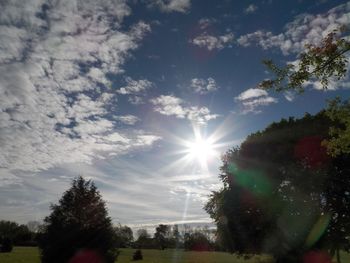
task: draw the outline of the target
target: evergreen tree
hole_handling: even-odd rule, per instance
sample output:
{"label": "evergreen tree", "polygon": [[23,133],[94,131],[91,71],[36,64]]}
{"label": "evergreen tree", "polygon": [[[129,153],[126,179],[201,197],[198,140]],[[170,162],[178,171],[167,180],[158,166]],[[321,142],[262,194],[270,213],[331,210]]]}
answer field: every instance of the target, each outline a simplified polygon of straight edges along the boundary
{"label": "evergreen tree", "polygon": [[45,228],[39,241],[39,246],[41,250],[41,258],[43,263],[56,263],[66,262],[78,252],[82,250],[90,250],[97,251],[105,260],[105,262],[110,263],[114,262],[117,256],[118,252],[115,245],[115,236],[112,224],[106,208],[105,202],[103,201],[99,192],[95,186],[90,180],[86,181],[83,177],[79,177],[73,180],[71,188],[67,190],[57,204],[51,206],[52,213],[44,219]]}

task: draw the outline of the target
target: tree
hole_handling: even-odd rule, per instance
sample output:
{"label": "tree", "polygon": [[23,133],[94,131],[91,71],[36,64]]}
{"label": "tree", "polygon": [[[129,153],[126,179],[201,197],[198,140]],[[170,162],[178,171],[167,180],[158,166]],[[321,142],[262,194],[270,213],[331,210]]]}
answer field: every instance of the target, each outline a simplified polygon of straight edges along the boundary
{"label": "tree", "polygon": [[137,235],[138,237],[135,243],[138,248],[152,248],[154,247],[153,243],[153,239],[150,236],[147,230],[145,229],[140,229],[137,231]]}
{"label": "tree", "polygon": [[350,41],[342,37],[342,34],[345,30],[344,26],[331,32],[323,39],[319,45],[306,45],[306,51],[301,53],[299,56],[297,64],[288,63],[286,67],[282,68],[276,66],[272,60],[264,60],[263,62],[270,72],[276,75],[275,79],[270,79],[262,81],[259,85],[261,88],[268,89],[273,89],[277,91],[292,90],[299,92],[303,92],[305,89],[305,83],[316,80],[320,82],[324,90],[327,89],[329,84],[330,79],[335,78],[339,80],[346,76],[348,62],[345,53],[350,50]]}
{"label": "tree", "polygon": [[211,249],[211,245],[210,241],[207,237],[202,231],[198,230],[190,233],[186,233],[184,239],[184,247],[186,250],[203,251],[208,251]]}
{"label": "tree", "polygon": [[159,248],[163,250],[168,247],[169,240],[170,236],[170,228],[168,225],[160,224],[157,228],[156,226],[156,231],[154,235],[154,238]]}
{"label": "tree", "polygon": [[130,247],[132,242],[133,242],[133,232],[131,228],[127,226],[123,226],[120,224],[116,227],[114,227],[114,231],[117,239],[117,247],[122,248]]}
{"label": "tree", "polygon": [[336,121],[332,120],[323,111],[314,116],[307,114],[304,118],[296,120],[293,118],[283,119],[278,123],[274,123],[261,132],[257,132],[248,136],[241,146],[230,150],[223,156],[220,176],[223,186],[221,190],[213,192],[205,208],[216,223],[219,237],[223,245],[228,251],[242,253],[256,253],[265,252],[272,253],[276,258],[276,262],[302,262],[301,258],[306,251],[317,249],[326,249],[332,256],[341,249],[350,250],[350,242],[348,235],[350,231],[350,202],[349,193],[350,181],[348,177],[350,170],[350,156],[345,154],[338,155],[334,157],[328,155],[322,141],[329,138],[328,127],[340,125]]}
{"label": "tree", "polygon": [[17,246],[20,245],[32,245],[34,244],[34,240],[35,234],[29,230],[27,226],[25,225],[20,225],[15,222],[7,221],[0,221],[0,237],[6,238],[10,239],[13,244]]}
{"label": "tree", "polygon": [[[285,67],[280,68],[271,60],[264,60],[263,62],[268,69],[275,75],[275,79],[268,79],[261,82],[258,87],[265,89],[272,89],[279,92],[292,90],[301,93],[305,91],[305,85],[313,81],[318,81],[324,89],[327,89],[330,80],[339,80],[345,77],[348,69],[348,60],[345,54],[350,50],[350,41],[342,35],[347,30],[344,26],[328,34],[319,45],[306,45],[306,51],[301,53],[296,64],[290,63]],[[328,141],[324,143],[327,147],[330,154],[334,156],[343,153],[347,154],[350,153],[350,107],[349,101],[342,103],[338,98],[330,101],[327,111],[329,117],[334,120],[338,120],[342,122],[341,127],[330,127],[329,131],[331,136]]]}
{"label": "tree", "polygon": [[51,206],[52,213],[44,219],[45,227],[41,236],[39,244],[41,252],[41,258],[43,263],[67,262],[71,258],[79,251],[83,250],[96,251],[105,259],[105,262],[114,262],[117,256],[116,240],[111,221],[106,208],[105,202],[102,200],[101,195],[92,181],[86,180],[82,177],[78,177],[72,181],[72,186],[63,195],[57,204]]}
{"label": "tree", "polygon": [[330,101],[328,107],[326,111],[327,116],[333,121],[339,123],[339,125],[330,127],[329,132],[330,137],[328,140],[324,141],[324,145],[327,147],[328,151],[332,156],[336,156],[342,154],[350,154],[350,102],[349,100],[342,102],[339,97],[335,99]]}

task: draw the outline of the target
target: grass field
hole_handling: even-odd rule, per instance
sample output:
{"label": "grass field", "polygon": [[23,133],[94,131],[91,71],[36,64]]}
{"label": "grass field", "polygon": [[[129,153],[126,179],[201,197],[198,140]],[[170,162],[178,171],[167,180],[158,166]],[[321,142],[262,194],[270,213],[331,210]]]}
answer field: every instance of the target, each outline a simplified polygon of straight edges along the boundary
{"label": "grass field", "polygon": [[[144,259],[139,263],[230,263],[269,263],[274,261],[268,256],[256,256],[246,260],[230,254],[221,252],[194,252],[178,250],[152,250],[144,249],[142,251]],[[0,263],[40,263],[38,249],[30,247],[15,247],[12,253],[0,253]],[[123,263],[132,262],[132,255],[135,250],[133,249],[121,249],[121,252],[118,258],[118,263]],[[350,262],[350,255],[343,253],[342,256],[342,262]]]}
{"label": "grass field", "polygon": [[[178,250],[163,250],[165,251],[158,250],[144,249],[142,251],[144,259],[139,263],[227,263],[231,262],[244,263],[265,263],[271,262],[271,258],[267,256],[255,256],[249,260],[245,260],[236,256],[227,253],[217,252],[193,252]],[[22,247],[15,247],[12,253],[0,253],[0,263],[40,263],[38,248]],[[123,263],[132,262],[132,256],[135,250],[133,249],[121,249],[121,252],[118,258],[118,263]]]}

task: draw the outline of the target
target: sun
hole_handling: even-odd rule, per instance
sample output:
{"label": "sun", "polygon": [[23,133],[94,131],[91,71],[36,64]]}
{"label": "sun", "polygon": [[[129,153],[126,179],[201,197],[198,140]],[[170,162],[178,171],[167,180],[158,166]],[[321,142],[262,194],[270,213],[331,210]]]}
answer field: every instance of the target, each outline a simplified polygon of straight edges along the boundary
{"label": "sun", "polygon": [[214,152],[213,144],[208,140],[207,140],[200,138],[196,138],[195,141],[189,143],[188,148],[188,153],[192,158],[197,159],[200,161],[207,161],[213,156],[215,151]]}

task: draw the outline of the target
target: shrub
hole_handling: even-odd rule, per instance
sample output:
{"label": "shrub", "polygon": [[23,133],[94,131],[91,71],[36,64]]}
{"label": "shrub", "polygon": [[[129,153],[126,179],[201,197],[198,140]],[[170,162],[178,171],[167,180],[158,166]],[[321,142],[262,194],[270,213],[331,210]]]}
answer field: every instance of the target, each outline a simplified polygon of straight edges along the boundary
{"label": "shrub", "polygon": [[133,261],[142,260],[143,258],[142,251],[139,249],[135,251],[133,255]]}
{"label": "shrub", "polygon": [[13,243],[11,239],[9,238],[4,237],[2,241],[1,252],[11,252],[13,249]]}

